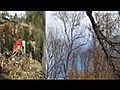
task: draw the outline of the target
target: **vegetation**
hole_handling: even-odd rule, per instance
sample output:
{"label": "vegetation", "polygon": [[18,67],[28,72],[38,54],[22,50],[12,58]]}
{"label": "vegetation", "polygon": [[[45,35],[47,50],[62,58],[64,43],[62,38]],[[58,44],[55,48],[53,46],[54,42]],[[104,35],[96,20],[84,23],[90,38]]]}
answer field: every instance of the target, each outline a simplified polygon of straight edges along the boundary
{"label": "vegetation", "polygon": [[[56,12],[54,15],[57,17],[59,23],[62,24],[63,28],[59,28],[60,25],[56,25],[56,30],[54,27],[50,26],[47,27],[49,40],[47,41],[48,49],[47,47],[48,55],[48,61],[47,63],[48,67],[47,69],[48,79],[119,79],[120,75],[119,70],[120,70],[119,63],[119,53],[120,55],[119,48],[119,41],[120,37],[119,34],[120,18],[119,13],[111,12],[94,11],[78,12],[76,11],[72,12],[65,11]],[[89,23],[82,26],[81,24],[84,19],[84,17],[87,18]],[[56,32],[61,29],[61,33],[63,31],[61,34],[60,39],[59,36],[60,34],[55,33],[54,35],[52,32]],[[88,45],[86,50],[85,47],[86,45]],[[84,33],[87,32],[85,36]],[[80,46],[76,48],[77,45]],[[83,21],[86,22],[88,21]],[[81,27],[82,29],[79,28]]]}
{"label": "vegetation", "polygon": [[[21,16],[19,16],[16,14],[13,16],[12,16],[6,11],[7,12],[2,12],[0,17],[1,19],[1,26],[0,28],[1,32],[1,36],[0,40],[1,40],[0,44],[1,56],[1,61],[2,63],[0,65],[5,74],[6,79],[44,79],[44,66],[43,61],[44,51],[43,47],[45,34],[44,25],[45,27],[44,16],[45,16],[43,11],[26,11],[25,15]],[[22,41],[23,39],[25,43],[24,48],[22,45],[22,48],[14,53],[13,52],[14,42],[15,44],[17,39],[18,41],[19,37]],[[35,39],[35,45],[33,45],[29,42],[33,42]],[[23,48],[25,49],[24,54],[23,53]],[[23,70],[26,68],[28,70]],[[1,74],[2,76],[2,73]]]}

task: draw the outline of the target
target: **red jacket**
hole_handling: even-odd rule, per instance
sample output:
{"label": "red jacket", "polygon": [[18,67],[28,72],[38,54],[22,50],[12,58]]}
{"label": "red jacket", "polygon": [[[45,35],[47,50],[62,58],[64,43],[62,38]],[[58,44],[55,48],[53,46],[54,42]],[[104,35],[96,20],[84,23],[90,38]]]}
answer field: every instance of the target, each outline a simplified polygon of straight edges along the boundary
{"label": "red jacket", "polygon": [[22,47],[22,41],[20,40],[16,40],[16,41],[13,46],[13,52],[15,52],[18,47]]}
{"label": "red jacket", "polygon": [[16,43],[17,48],[18,46],[22,46],[22,41],[21,40],[17,40]]}

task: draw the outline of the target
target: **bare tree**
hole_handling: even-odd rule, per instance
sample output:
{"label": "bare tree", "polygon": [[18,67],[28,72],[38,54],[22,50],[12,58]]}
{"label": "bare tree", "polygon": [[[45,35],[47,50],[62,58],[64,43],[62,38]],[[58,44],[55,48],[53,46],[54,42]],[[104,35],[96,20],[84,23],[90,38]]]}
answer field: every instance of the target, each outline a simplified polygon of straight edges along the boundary
{"label": "bare tree", "polygon": [[[93,29],[97,38],[99,43],[100,43],[101,46],[103,51],[104,51],[106,58],[107,61],[110,66],[111,67],[112,67],[114,75],[115,76],[117,75],[118,77],[117,73],[116,66],[114,62],[114,59],[116,58],[120,58],[118,57],[114,57],[109,51],[108,53],[108,46],[110,50],[110,48],[111,48],[119,53],[118,50],[116,50],[115,46],[120,44],[119,41],[114,41],[110,39],[112,38],[108,36],[113,36],[111,35],[114,31],[113,30],[117,31],[116,30],[117,27],[118,29],[119,25],[119,17],[115,17],[114,16],[115,20],[109,20],[113,18],[110,18],[111,15],[110,14],[106,15],[102,15],[100,19],[100,17],[95,19],[97,20],[96,22],[98,23],[95,23],[95,21],[92,15],[92,11],[86,11],[87,15],[89,18],[92,24]],[[107,22],[102,22],[105,21]],[[106,30],[106,34],[105,32]],[[99,21],[101,22],[98,22]]]}
{"label": "bare tree", "polygon": [[[61,69],[60,71],[61,65],[60,64],[62,61],[62,59],[64,55],[63,50],[64,50],[64,46],[62,41],[57,37],[57,33],[55,34],[51,32],[53,31],[49,31],[48,34],[47,39],[46,43],[47,41],[47,63],[46,61],[47,65],[46,67],[47,69],[46,70],[47,78],[54,79],[58,79],[59,78],[59,74],[57,74],[61,72]],[[50,27],[49,30],[51,29]]]}
{"label": "bare tree", "polygon": [[84,12],[68,12],[64,11],[62,12],[58,12],[58,14],[56,14],[57,18],[59,18],[59,20],[61,20],[63,24],[64,30],[63,30],[66,37],[65,38],[67,42],[66,45],[66,52],[67,50],[66,57],[66,61],[63,65],[64,67],[65,77],[64,77],[66,80],[66,74],[68,70],[69,66],[70,58],[73,51],[77,49],[81,46],[85,45],[87,41],[83,42],[76,46],[74,46],[74,43],[78,40],[83,37],[82,33],[80,33],[77,35],[74,34],[76,27],[78,30],[79,25],[80,27],[80,22],[83,17],[82,13]]}
{"label": "bare tree", "polygon": [[[53,37],[51,37],[51,39],[49,35],[50,41],[51,41],[48,45],[49,47],[47,47],[48,51],[48,56],[49,58],[47,64],[50,65],[49,61],[50,63],[51,61],[49,55],[52,55],[52,60],[53,58],[52,62],[53,60],[52,66],[50,66],[49,70],[48,75],[50,71],[51,73],[52,78],[52,79],[58,77],[56,78],[60,78],[62,76],[63,79],[67,79],[67,74],[69,70],[75,66],[76,59],[72,58],[75,57],[76,57],[74,53],[76,52],[76,50],[82,46],[86,45],[86,44],[88,40],[89,39],[85,40],[85,38],[82,42],[82,40],[84,37],[83,31],[81,30],[82,31],[77,30],[80,29],[81,23],[82,17],[83,19],[84,12],[73,12],[61,11],[59,12],[58,12],[54,15],[56,16],[58,20],[62,22],[63,27],[61,31],[62,35],[60,40],[59,34],[56,34],[57,36],[52,39]],[[86,28],[83,27],[84,31]],[[50,48],[50,46],[51,46],[53,47]],[[51,51],[48,50],[51,49]],[[49,67],[48,65],[47,69]],[[52,69],[52,70],[50,69],[51,67]],[[52,54],[49,53],[51,52]],[[52,75],[53,74],[54,72],[54,75]],[[53,33],[52,31],[51,33]],[[55,34],[53,35],[54,36]],[[56,75],[58,76],[55,76]],[[53,77],[54,76],[56,77]]]}

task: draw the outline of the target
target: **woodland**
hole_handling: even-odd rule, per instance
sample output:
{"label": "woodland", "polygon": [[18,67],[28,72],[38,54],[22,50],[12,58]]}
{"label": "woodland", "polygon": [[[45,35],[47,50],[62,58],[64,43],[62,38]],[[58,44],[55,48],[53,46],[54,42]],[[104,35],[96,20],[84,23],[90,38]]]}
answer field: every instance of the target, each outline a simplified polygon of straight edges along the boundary
{"label": "woodland", "polygon": [[[119,66],[120,60],[120,16],[119,11],[57,11],[50,15],[54,17],[56,22],[59,22],[59,24],[53,25],[48,22],[47,27],[46,41],[47,57],[47,61],[46,78],[49,79],[53,79],[57,80],[61,79],[66,80],[76,79],[83,80],[108,80],[110,79],[115,80],[120,78],[120,64]],[[83,22],[88,24],[86,24],[82,25]]]}
{"label": "woodland", "polygon": [[18,16],[16,12],[15,15],[12,16],[8,11],[1,11],[0,16],[0,79],[44,79],[44,64],[43,60],[44,54],[44,46],[43,48],[45,33],[45,18],[44,18],[45,16],[43,11],[26,11],[24,15]]}
{"label": "woodland", "polygon": [[[21,80],[31,79],[40,80],[79,80],[115,80],[120,79],[120,22],[120,11],[26,11],[24,15],[16,15],[18,14],[12,15],[7,11],[1,11],[0,14],[0,79]],[[48,18],[48,14],[52,16]],[[51,22],[49,21],[51,18]]]}

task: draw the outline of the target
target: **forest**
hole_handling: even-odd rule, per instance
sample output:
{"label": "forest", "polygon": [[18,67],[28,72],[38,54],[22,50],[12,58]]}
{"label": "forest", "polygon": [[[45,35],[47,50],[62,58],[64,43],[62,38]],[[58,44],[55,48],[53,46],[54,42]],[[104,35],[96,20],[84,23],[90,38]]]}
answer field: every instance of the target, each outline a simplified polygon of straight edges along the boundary
{"label": "forest", "polygon": [[46,78],[49,79],[60,80],[58,79],[67,80],[75,79],[90,80],[99,80],[103,79],[107,80],[110,79],[114,80],[120,78],[120,69],[119,65],[120,61],[120,29],[119,31],[120,25],[120,15],[118,11],[53,11],[54,12],[50,11],[46,12],[46,45],[47,59]]}
{"label": "forest", "polygon": [[44,47],[45,27],[45,16],[43,11],[25,11],[25,14],[23,15],[17,15],[17,13],[14,14],[16,15],[12,15],[7,11],[1,11],[0,14],[0,79],[44,79],[44,62],[42,61],[46,61],[42,59],[44,59]]}
{"label": "forest", "polygon": [[0,11],[0,79],[19,80],[32,80],[30,79],[39,80],[112,80],[116,80],[120,79],[120,64],[119,66],[120,60],[120,11],[25,11],[25,13],[20,15],[16,12],[13,16],[9,11]]}

